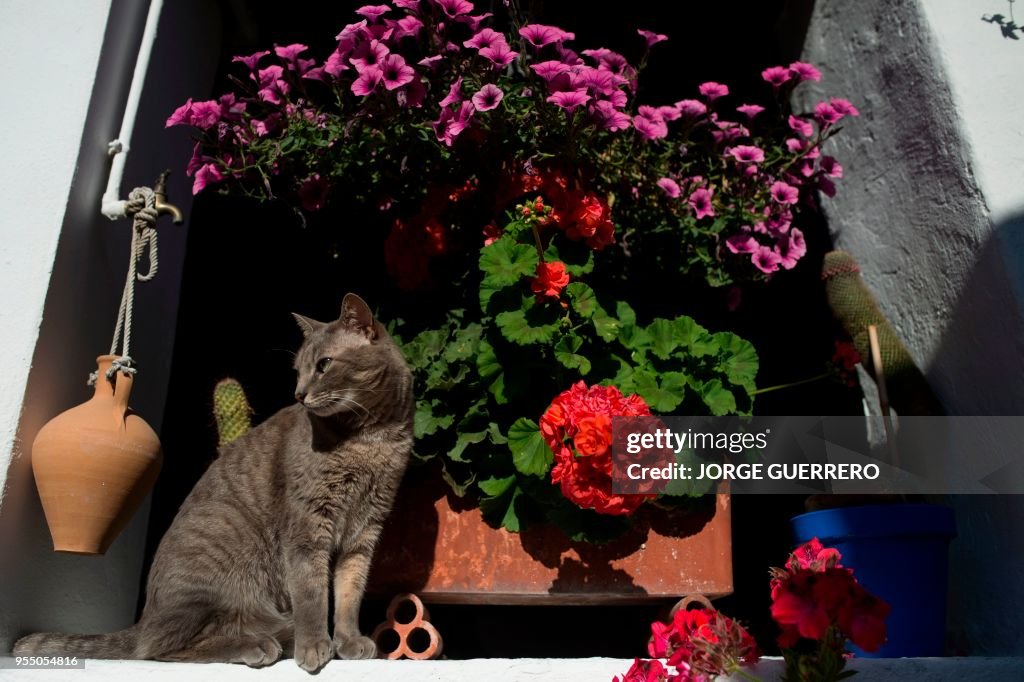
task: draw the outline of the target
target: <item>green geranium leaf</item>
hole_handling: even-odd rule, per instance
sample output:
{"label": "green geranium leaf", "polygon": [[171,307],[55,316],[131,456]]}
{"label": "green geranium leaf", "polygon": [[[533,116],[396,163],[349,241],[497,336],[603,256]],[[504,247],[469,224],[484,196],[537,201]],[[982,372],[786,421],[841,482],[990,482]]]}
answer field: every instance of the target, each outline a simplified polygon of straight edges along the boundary
{"label": "green geranium leaf", "polygon": [[480,432],[463,433],[459,433],[455,444],[448,453],[448,457],[453,460],[459,462],[469,462],[470,460],[463,458],[463,454],[468,446],[479,443],[485,439],[487,435],[487,431],[478,431]]}
{"label": "green geranium leaf", "polygon": [[678,344],[681,352],[694,357],[702,357],[717,353],[718,345],[706,329],[695,322],[692,318],[684,316],[675,319],[673,323],[675,327]]}
{"label": "green geranium leaf", "polygon": [[503,527],[511,532],[519,532],[522,527],[516,510],[517,502],[523,491],[517,486],[511,486],[499,496],[481,498],[480,508],[485,520],[496,527]]}
{"label": "green geranium leaf", "polygon": [[417,402],[417,408],[414,417],[414,434],[416,438],[434,434],[441,429],[446,429],[450,427],[454,421],[454,415],[450,414],[441,414],[435,413],[435,406],[425,400],[421,400]]}
{"label": "green geranium leaf", "polygon": [[671,357],[673,352],[678,346],[678,341],[676,329],[674,323],[665,319],[657,318],[645,329],[650,338],[650,342],[651,352],[660,359],[667,360]]}
{"label": "green geranium leaf", "polygon": [[637,369],[634,373],[633,382],[635,391],[641,396],[653,411],[665,413],[670,412],[677,407],[685,397],[687,379],[685,375],[679,372],[670,372],[664,373],[659,377],[650,371]]}
{"label": "green geranium leaf", "polygon": [[587,285],[581,282],[571,282],[566,289],[574,310],[583,317],[591,317],[599,310],[599,306],[594,291]]}
{"label": "green geranium leaf", "polygon": [[545,476],[553,463],[553,453],[544,441],[537,424],[532,420],[520,417],[510,426],[508,434],[508,446],[513,456],[513,463],[518,471],[525,475],[541,477]]}
{"label": "green geranium leaf", "polygon": [[488,287],[497,288],[515,284],[525,277],[535,275],[538,263],[538,255],[534,247],[516,242],[509,236],[505,235],[481,250],[479,265],[484,274],[484,282]]}
{"label": "green geranium leaf", "polygon": [[502,366],[498,360],[493,346],[485,340],[480,340],[478,347],[476,361],[477,371],[481,379],[485,384],[493,379],[502,372]]}
{"label": "green geranium leaf", "polygon": [[[464,497],[476,479],[476,474],[471,471],[466,471],[461,475],[454,474],[450,471],[448,466],[443,464],[441,469],[442,477],[452,490],[459,498]],[[459,469],[467,469],[465,466]]]}
{"label": "green geranium leaf", "polygon": [[501,478],[494,477],[478,481],[477,485],[484,494],[489,497],[497,497],[501,495],[511,487],[515,483],[516,479],[515,475]]}
{"label": "green geranium leaf", "polygon": [[522,307],[517,310],[504,312],[497,315],[495,321],[506,339],[520,345],[551,342],[561,323],[557,307],[537,304],[532,297],[523,297]]}
{"label": "green geranium leaf", "polygon": [[448,343],[444,349],[443,356],[448,363],[452,363],[470,358],[476,352],[482,332],[482,326],[474,323],[458,330],[452,339]]}
{"label": "green geranium leaf", "polygon": [[602,310],[598,309],[591,318],[591,322],[597,335],[605,342],[610,342],[616,339],[619,335],[622,327],[620,321],[610,316]]}
{"label": "green geranium leaf", "polygon": [[575,335],[568,335],[562,337],[554,347],[554,354],[556,359],[566,368],[578,370],[581,375],[585,375],[589,373],[591,369],[591,361],[576,352],[583,346],[583,339]]}
{"label": "green geranium leaf", "polygon": [[624,301],[619,301],[616,305],[616,315],[623,327],[632,326],[636,326],[636,314],[630,305]]}
{"label": "green geranium leaf", "polygon": [[721,380],[715,379],[704,383],[699,392],[704,402],[708,406],[713,416],[722,416],[728,414],[735,413],[736,409],[736,403],[734,395],[727,389],[722,384]]}
{"label": "green geranium leaf", "polygon": [[749,342],[735,334],[727,332],[721,332],[714,335],[714,339],[720,347],[721,353],[718,367],[726,376],[732,384],[743,387],[749,392],[755,390],[755,378],[758,371],[759,359],[754,346]]}
{"label": "green geranium leaf", "polygon": [[498,445],[505,444],[509,441],[501,432],[500,426],[497,423],[491,422],[488,428],[488,432],[491,443]]}

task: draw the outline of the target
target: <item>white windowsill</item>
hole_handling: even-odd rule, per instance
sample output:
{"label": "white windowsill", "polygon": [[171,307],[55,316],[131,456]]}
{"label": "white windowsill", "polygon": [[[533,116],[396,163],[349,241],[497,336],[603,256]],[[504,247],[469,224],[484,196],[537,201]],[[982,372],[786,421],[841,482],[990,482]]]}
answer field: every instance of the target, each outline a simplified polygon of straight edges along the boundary
{"label": "white windowsill", "polygon": [[[622,675],[633,662],[623,659],[593,658],[589,659],[476,659],[456,661],[331,661],[315,679],[372,680],[376,682],[421,682],[495,680],[527,680],[531,682],[562,682],[567,681],[608,682],[616,675]],[[165,681],[176,680],[228,682],[232,680],[311,680],[310,676],[288,659],[269,667],[256,670],[240,665],[169,663],[146,661],[91,661],[86,662],[84,670],[1,670],[0,678],[4,680],[30,680],[34,682],[73,680],[79,682],[98,680],[113,682]],[[850,668],[860,671],[855,679],[859,682],[894,682],[906,680],[925,680],[937,682],[962,682],[966,680],[1003,680],[1020,679],[1024,665],[1023,658],[933,658],[876,660],[860,659],[852,661]],[[777,680],[782,671],[782,660],[768,658],[751,671],[766,682]]]}

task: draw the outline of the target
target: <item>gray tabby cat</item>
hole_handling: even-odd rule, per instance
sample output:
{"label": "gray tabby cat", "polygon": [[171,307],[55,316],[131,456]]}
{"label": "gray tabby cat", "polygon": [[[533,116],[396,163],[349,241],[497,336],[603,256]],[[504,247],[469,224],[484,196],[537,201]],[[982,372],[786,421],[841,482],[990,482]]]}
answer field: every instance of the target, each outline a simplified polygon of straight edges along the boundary
{"label": "gray tabby cat", "polygon": [[[148,581],[146,604],[139,623],[119,632],[97,635],[32,634],[17,641],[16,655],[77,655],[81,657],[202,662],[239,662],[255,667],[269,665],[291,651],[301,668],[315,673],[334,655],[344,659],[371,658],[377,653],[373,641],[359,633],[357,620],[373,550],[407,464],[412,446],[413,395],[411,373],[397,347],[360,297],[348,293],[344,298],[340,320],[325,324],[295,314],[306,338],[294,361],[298,376],[295,405],[286,408],[222,449],[183,504],[155,554]],[[329,632],[329,592],[334,585],[333,639]]]}

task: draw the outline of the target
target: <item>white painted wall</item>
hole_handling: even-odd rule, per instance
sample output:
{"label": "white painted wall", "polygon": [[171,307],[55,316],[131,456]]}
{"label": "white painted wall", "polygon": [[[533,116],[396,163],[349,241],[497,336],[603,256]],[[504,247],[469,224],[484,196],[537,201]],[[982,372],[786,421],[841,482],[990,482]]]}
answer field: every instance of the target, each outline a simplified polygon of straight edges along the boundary
{"label": "white painted wall", "polygon": [[[881,306],[905,340],[949,411],[955,414],[1024,414],[1024,103],[1019,86],[1024,68],[1024,40],[1005,40],[995,25],[981,21],[982,14],[1008,13],[1005,0],[966,3],[958,0],[817,0],[805,45],[804,58],[820,65],[825,77],[818,92],[846,96],[860,106],[862,117],[850,123],[832,148],[847,170],[836,199],[823,201],[838,246],[855,253]],[[1024,498],[1018,496],[953,498],[960,534],[952,551],[951,626],[953,648],[977,654],[1024,653],[1024,548],[1019,529],[1024,527]]]}
{"label": "white painted wall", "polygon": [[7,368],[0,375],[0,481],[4,478],[9,463],[58,240],[65,213],[100,54],[110,0],[83,0],[71,3],[30,0],[6,0],[0,6],[0,63],[4,63],[3,76],[4,106],[0,108],[0,130],[5,130],[4,158],[0,168],[0,203],[4,208],[0,231],[0,241],[3,245],[0,272],[0,291],[6,292],[0,310],[0,356],[7,358]]}
{"label": "white painted wall", "polygon": [[[16,635],[35,630],[98,632],[126,627],[135,617],[149,506],[142,508],[104,558],[54,554],[35,488],[28,455],[34,435],[47,420],[90,397],[84,381],[97,356],[108,350],[127,265],[130,223],[102,218],[98,209],[110,166],[105,146],[118,132],[148,3],[140,0],[3,0],[0,4],[0,56],[3,60],[4,107],[0,107],[0,129],[5,130],[5,146],[0,169],[0,250],[3,266],[0,270],[0,349],[8,363],[0,384],[0,586],[0,652],[7,651]],[[188,214],[191,207],[190,184],[181,171],[192,150],[187,133],[163,129],[166,115],[189,96],[209,89],[217,63],[220,31],[218,5],[200,0],[179,0],[165,4],[144,90],[121,193],[152,182],[165,167],[178,170],[170,183],[171,199]],[[140,368],[131,404],[159,433],[169,375],[186,238],[186,230],[163,220],[160,224],[160,271],[155,281],[137,287],[132,353]]]}

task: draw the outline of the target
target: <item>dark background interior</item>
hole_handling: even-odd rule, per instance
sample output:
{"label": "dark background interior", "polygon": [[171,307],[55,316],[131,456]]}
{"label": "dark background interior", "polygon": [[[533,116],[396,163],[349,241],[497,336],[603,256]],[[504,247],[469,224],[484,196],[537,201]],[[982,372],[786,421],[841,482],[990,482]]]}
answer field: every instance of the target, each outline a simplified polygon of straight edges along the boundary
{"label": "dark background interior", "polygon": [[[289,313],[294,310],[318,319],[334,319],[343,293],[355,290],[372,303],[378,278],[360,274],[358,236],[342,240],[336,253],[323,247],[325,235],[344,229],[355,236],[360,225],[345,225],[345,213],[337,210],[304,222],[282,205],[260,205],[207,192],[196,198],[190,229],[170,387],[162,434],[166,461],[154,495],[146,563],[187,493],[215,455],[215,432],[211,408],[211,389],[221,377],[236,377],[247,389],[259,422],[291,402],[294,385],[291,355],[302,339]],[[674,9],[683,3],[641,3],[607,6],[587,1],[533,2],[528,9],[533,20],[575,30],[577,46],[607,46],[635,59],[642,45],[635,29],[648,28],[670,35],[670,41],[657,46],[640,94],[641,100],[666,103],[693,96],[700,81],[715,80],[729,84],[738,102],[746,96],[763,100],[768,94],[759,74],[763,68],[797,58],[811,2],[771,0],[731,3],[685,3],[685,14]],[[836,334],[818,275],[821,256],[830,246],[824,224],[804,220],[811,253],[798,267],[766,285],[745,290],[742,306],[734,313],[725,313],[720,294],[688,298],[687,292],[659,290],[654,295],[683,299],[685,311],[712,329],[730,329],[753,341],[762,359],[758,385],[769,386],[819,374],[830,359]],[[642,656],[651,620],[667,611],[668,603],[628,607],[564,607],[430,606],[433,620],[443,634],[450,658],[512,656]],[[802,511],[802,497],[737,495],[733,500],[735,594],[716,603],[726,613],[745,621],[764,647],[771,651],[776,633],[768,615],[767,567],[781,563],[790,547],[788,518]],[[334,48],[334,36],[363,2],[255,1],[224,0],[222,70],[215,93],[193,93],[195,100],[225,91],[230,56],[301,41],[321,60]],[[851,414],[860,406],[850,392],[824,382],[759,396],[754,407],[760,414]],[[384,603],[370,598],[364,605],[364,629],[369,630],[384,618]],[[486,8],[502,17],[502,2]]]}

